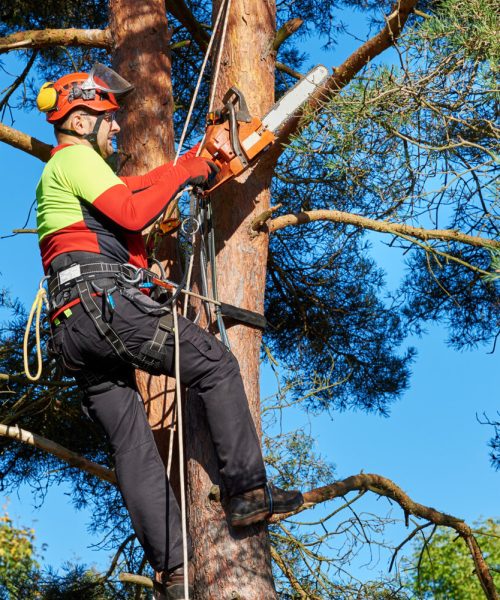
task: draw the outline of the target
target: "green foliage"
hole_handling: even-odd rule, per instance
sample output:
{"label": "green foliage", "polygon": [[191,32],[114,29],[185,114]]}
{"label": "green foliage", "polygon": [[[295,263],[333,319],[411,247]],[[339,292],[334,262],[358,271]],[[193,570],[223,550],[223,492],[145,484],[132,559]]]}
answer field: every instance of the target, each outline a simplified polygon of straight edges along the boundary
{"label": "green foliage", "polygon": [[432,18],[425,20],[417,35],[440,45],[443,54],[449,55],[455,53],[464,54],[473,60],[488,61],[495,72],[500,65],[500,40],[498,34],[500,27],[500,13],[497,3],[491,0],[442,0],[437,4],[437,8]]}
{"label": "green foliage", "polygon": [[0,519],[0,600],[14,600],[26,597],[27,591],[34,583],[35,587],[39,577],[38,570],[39,566],[35,558],[34,545],[34,533],[32,529],[17,528],[6,513]]}
{"label": "green foliage", "polygon": [[[430,541],[420,542],[416,547],[412,562],[419,565],[418,570],[415,568],[409,582],[409,586],[419,600],[452,600],[480,600],[484,599],[484,594],[474,573],[474,566],[465,542],[452,531],[443,528],[437,531]],[[496,585],[500,587],[500,521],[492,519],[487,519],[475,524],[474,528],[480,546],[487,563],[490,568]]]}
{"label": "green foliage", "polygon": [[[395,63],[368,67],[343,93],[311,117],[310,127],[296,139],[280,160],[273,188],[273,204],[282,203],[284,212],[332,208],[382,221],[387,220],[428,227],[447,226],[473,235],[499,236],[497,191],[498,95],[494,74],[499,62],[498,15],[491,0],[431,0],[418,3],[429,18],[411,18],[415,28],[400,40]],[[264,340],[285,365],[283,385],[292,401],[316,411],[351,408],[388,413],[390,405],[408,387],[414,350],[403,347],[408,332],[421,332],[426,321],[437,320],[449,326],[450,340],[457,348],[493,341],[498,329],[499,289],[482,277],[490,258],[486,250],[435,243],[417,247],[405,237],[392,240],[407,256],[408,270],[398,291],[387,292],[383,268],[372,258],[370,241],[361,227],[324,223],[277,231],[271,238],[266,305],[270,327]],[[351,513],[351,498],[343,513],[313,513],[312,522],[292,521],[271,530],[274,545],[309,597],[401,599],[406,595],[394,581],[356,585],[344,571],[349,560],[384,529],[385,521],[363,513]],[[22,378],[21,344],[25,315],[21,306],[3,299],[15,316],[0,332],[0,372],[14,375],[4,386],[0,422],[13,423],[56,441],[93,461],[111,466],[111,456],[99,430],[81,412],[77,388],[59,375],[54,363],[47,363],[41,381],[33,385]],[[4,438],[0,442],[0,475],[6,490],[26,481],[34,485],[41,499],[47,486],[70,481],[76,507],[92,505],[92,528],[107,537],[103,548],[115,548],[130,532],[130,525],[117,490],[75,469],[62,468],[59,460]],[[303,28],[280,48],[277,58],[298,69],[308,61],[300,40],[312,36],[330,46],[344,27],[336,11],[340,5],[369,11],[378,18],[393,5],[392,0],[278,2],[277,26],[299,14],[305,21]],[[13,0],[0,9],[0,36],[30,28],[67,27],[104,28],[108,22],[106,0],[51,1]],[[267,459],[278,485],[313,487],[334,482],[334,468],[315,453],[313,437],[300,430],[276,434],[266,440]],[[68,566],[62,575],[49,571],[42,576],[47,599],[132,598],[132,592],[113,583],[101,585],[98,574],[82,566]],[[38,79],[53,79],[66,70],[86,69],[95,60],[111,61],[104,51],[56,48],[40,51],[35,66],[37,81],[31,73],[19,99],[19,107],[31,107]],[[202,54],[194,42],[173,52],[174,124],[179,134],[191,98]],[[201,23],[211,22],[211,2],[192,0],[187,4]],[[141,572],[142,553],[133,548],[126,549],[127,570]],[[296,598],[294,588],[275,565],[282,598]],[[194,115],[191,138],[203,129],[205,106],[200,103]],[[181,24],[171,18],[173,44],[190,37]],[[292,81],[280,73],[277,77],[278,94]],[[207,80],[200,93],[207,98]]]}

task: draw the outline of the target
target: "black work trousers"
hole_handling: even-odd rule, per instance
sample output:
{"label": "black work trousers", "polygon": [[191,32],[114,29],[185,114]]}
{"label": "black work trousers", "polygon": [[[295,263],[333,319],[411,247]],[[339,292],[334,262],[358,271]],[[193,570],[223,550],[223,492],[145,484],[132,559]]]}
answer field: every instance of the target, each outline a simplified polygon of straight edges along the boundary
{"label": "black work trousers", "polygon": [[[183,562],[180,511],[170,486],[139,396],[134,382],[133,367],[120,360],[106,338],[101,335],[82,305],[71,308],[72,313],[53,330],[53,346],[68,370],[82,383],[87,375],[92,374],[93,382],[86,386],[84,405],[90,417],[103,426],[112,447],[118,484],[131,518],[133,527],[151,565],[157,571],[174,568]],[[181,383],[197,393],[203,402],[222,477],[228,494],[233,495],[266,484],[266,475],[259,441],[249,410],[237,360],[217,339],[186,319],[179,317],[180,363]],[[158,314],[151,314],[152,300],[134,293],[133,301],[116,290],[113,294],[114,310],[108,317],[111,325],[131,353],[137,354],[144,343],[153,338],[159,318]],[[162,372],[174,376],[174,336],[170,335],[166,338]]]}

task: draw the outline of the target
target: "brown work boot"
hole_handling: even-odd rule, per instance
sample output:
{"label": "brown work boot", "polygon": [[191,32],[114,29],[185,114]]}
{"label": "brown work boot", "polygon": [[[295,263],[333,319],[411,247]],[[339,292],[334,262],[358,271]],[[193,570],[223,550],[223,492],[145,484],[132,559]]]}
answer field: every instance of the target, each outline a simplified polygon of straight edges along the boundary
{"label": "brown work boot", "polygon": [[260,522],[268,518],[273,514],[279,514],[293,512],[303,504],[304,500],[300,491],[294,490],[289,491],[278,488],[270,484],[231,497],[229,503],[230,522],[233,527],[241,527]]}
{"label": "brown work boot", "polygon": [[[163,578],[164,590],[163,590],[167,600],[187,600],[185,593],[184,582],[184,565],[180,565],[180,566],[170,571],[164,573]],[[194,592],[193,587],[193,582],[194,578],[192,569],[188,567],[188,587],[189,597],[192,598]]]}

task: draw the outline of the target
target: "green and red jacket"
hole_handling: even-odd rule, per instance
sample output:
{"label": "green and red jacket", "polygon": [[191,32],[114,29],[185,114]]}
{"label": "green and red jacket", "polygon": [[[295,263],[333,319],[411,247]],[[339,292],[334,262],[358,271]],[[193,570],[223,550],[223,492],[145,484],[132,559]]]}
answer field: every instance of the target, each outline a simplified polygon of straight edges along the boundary
{"label": "green and red jacket", "polygon": [[147,266],[146,251],[141,232],[161,215],[168,203],[189,180],[190,174],[183,166],[184,161],[195,156],[196,147],[181,157],[175,166],[171,162],[163,165],[142,176],[128,177],[118,177],[99,154],[85,144],[61,145],[53,149],[50,160],[45,167],[36,190],[38,235],[43,265],[46,273],[54,258],[63,253],[79,251],[100,254],[122,264],[129,263],[139,267]]}

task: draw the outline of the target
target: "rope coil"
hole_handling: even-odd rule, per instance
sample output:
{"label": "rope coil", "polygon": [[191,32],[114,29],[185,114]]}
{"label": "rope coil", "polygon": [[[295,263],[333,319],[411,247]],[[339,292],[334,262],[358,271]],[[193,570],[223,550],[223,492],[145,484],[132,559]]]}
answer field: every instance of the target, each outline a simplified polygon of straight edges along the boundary
{"label": "rope coil", "polygon": [[[38,291],[36,295],[29,314],[26,326],[23,343],[23,356],[24,370],[26,375],[29,380],[34,382],[39,380],[42,372],[43,366],[41,347],[40,328],[41,314],[44,303],[48,312],[49,306],[46,289],[42,286],[47,279],[45,276],[40,282]],[[36,373],[32,375],[29,368],[29,353],[28,346],[29,338],[34,316],[35,318],[35,329],[36,345],[37,369]]]}

